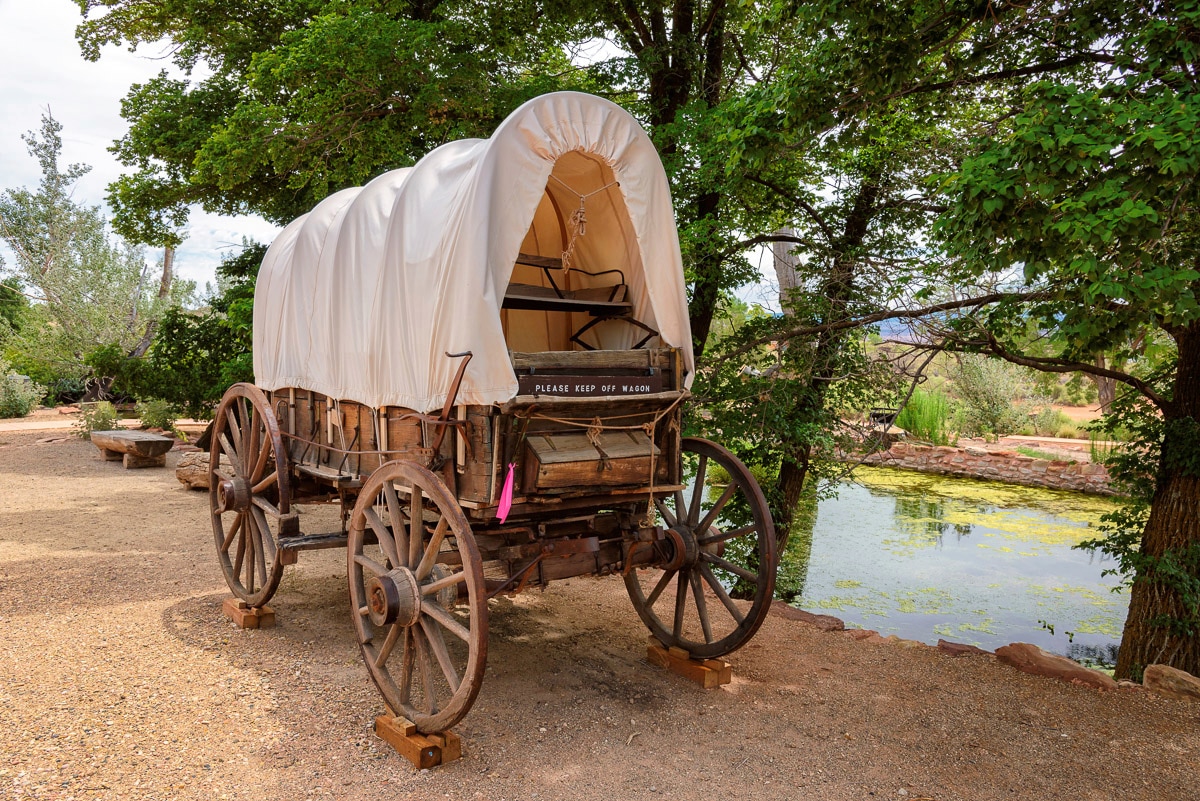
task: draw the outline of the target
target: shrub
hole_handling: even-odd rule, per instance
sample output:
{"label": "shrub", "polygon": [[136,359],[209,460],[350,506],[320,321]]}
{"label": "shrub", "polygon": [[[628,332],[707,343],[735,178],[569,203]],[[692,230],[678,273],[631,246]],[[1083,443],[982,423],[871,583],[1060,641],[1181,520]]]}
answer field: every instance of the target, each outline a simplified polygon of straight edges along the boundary
{"label": "shrub", "polygon": [[1025,420],[1025,413],[1016,403],[1033,394],[1033,386],[1026,372],[1006,362],[972,354],[962,355],[952,371],[953,390],[962,403],[955,416],[957,429],[970,436],[1001,436],[1017,430]]}
{"label": "shrub", "polygon": [[160,399],[150,399],[137,404],[136,409],[143,426],[150,428],[159,428],[165,430],[172,430],[178,417],[178,409],[168,401]]}
{"label": "shrub", "polygon": [[926,392],[920,389],[916,389],[896,418],[894,424],[919,440],[927,441],[935,445],[948,445],[950,441],[950,433],[947,426],[949,414],[949,405],[945,396],[939,392]]}
{"label": "shrub", "polygon": [[118,409],[110,402],[104,401],[82,405],[79,419],[74,428],[76,435],[83,439],[90,439],[92,431],[103,431],[115,429],[119,418]]}
{"label": "shrub", "polygon": [[23,376],[19,376],[9,372],[9,364],[0,358],[0,418],[23,417],[29,414],[45,393],[45,388]]}
{"label": "shrub", "polygon": [[1032,417],[1033,428],[1038,436],[1055,436],[1058,431],[1065,426],[1072,425],[1072,420],[1061,411],[1046,404]]}

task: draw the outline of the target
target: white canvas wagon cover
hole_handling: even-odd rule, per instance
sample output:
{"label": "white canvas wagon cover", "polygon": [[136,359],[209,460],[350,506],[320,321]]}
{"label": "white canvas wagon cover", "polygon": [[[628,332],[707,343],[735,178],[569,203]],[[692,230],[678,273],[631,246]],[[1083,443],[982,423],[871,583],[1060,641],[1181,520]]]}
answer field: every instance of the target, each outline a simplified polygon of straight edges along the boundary
{"label": "white canvas wagon cover", "polygon": [[[473,352],[458,398],[460,404],[499,404],[517,395],[518,384],[507,351],[571,349],[567,336],[580,321],[554,322],[574,314],[503,310],[502,304],[519,253],[556,257],[575,239],[566,280],[583,287],[625,282],[633,305],[633,318],[658,332],[663,344],[681,348],[689,385],[694,363],[682,266],[668,183],[654,146],[635,119],[610,101],[580,93],[562,91],[530,100],[511,114],[488,140],[460,140],[435,149],[412,167],[385,173],[365,186],[338,191],[286,227],[269,248],[257,279],[252,350],[256,383],[264,389],[302,388],[376,407],[396,405],[425,412],[442,406],[460,361],[445,354]],[[593,328],[594,345],[610,349],[631,348],[646,332],[618,320]],[[569,219],[583,202],[586,206],[584,231]],[[539,282],[542,271],[521,266],[524,281]],[[621,271],[591,278],[586,272]]]}

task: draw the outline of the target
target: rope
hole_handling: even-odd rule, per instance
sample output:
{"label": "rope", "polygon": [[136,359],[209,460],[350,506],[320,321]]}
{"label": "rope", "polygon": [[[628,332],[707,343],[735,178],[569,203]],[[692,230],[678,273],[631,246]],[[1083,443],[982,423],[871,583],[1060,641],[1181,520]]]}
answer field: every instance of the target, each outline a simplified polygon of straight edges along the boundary
{"label": "rope", "polygon": [[[600,434],[607,430],[621,431],[642,430],[647,434],[649,445],[650,479],[647,510],[641,522],[643,527],[650,527],[654,523],[656,472],[657,467],[654,441],[658,424],[682,402],[686,394],[682,393],[673,402],[655,415],[651,421],[628,425],[615,425],[607,422],[597,415],[588,420],[584,418],[561,418],[544,415],[532,410],[525,414],[515,413],[517,417],[526,420],[526,429],[530,420],[537,419],[577,428],[584,429],[589,443],[593,445],[601,456],[601,470],[608,469],[608,456],[600,445]],[[672,417],[668,424],[668,431],[679,431],[679,421]],[[608,420],[640,416],[636,414],[611,415]]]}
{"label": "rope", "polygon": [[551,173],[550,178],[556,181],[564,188],[579,198],[580,204],[578,209],[572,212],[568,221],[568,226],[570,230],[570,238],[566,248],[562,253],[563,272],[569,272],[571,268],[571,258],[578,238],[586,235],[586,199],[603,192],[614,186],[619,186],[619,182],[615,180],[596,190],[585,194],[579,192]]}

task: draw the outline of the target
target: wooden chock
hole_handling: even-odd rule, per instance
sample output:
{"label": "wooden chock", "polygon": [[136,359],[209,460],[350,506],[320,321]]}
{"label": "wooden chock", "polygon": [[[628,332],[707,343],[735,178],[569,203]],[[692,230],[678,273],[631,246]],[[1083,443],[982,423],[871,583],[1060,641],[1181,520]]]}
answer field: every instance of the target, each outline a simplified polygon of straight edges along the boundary
{"label": "wooden chock", "polygon": [[380,715],[375,718],[375,733],[418,769],[426,769],[461,758],[462,751],[461,738],[449,730],[425,735],[418,733],[414,724],[402,716]]}
{"label": "wooden chock", "polygon": [[241,629],[260,629],[274,627],[276,622],[275,611],[270,606],[250,607],[244,602],[236,598],[228,598],[223,602],[222,611]]}
{"label": "wooden chock", "polygon": [[731,682],[732,678],[731,665],[727,662],[717,659],[696,660],[686,650],[676,647],[665,648],[656,640],[652,638],[647,646],[647,660],[693,682],[705,689],[712,689]]}

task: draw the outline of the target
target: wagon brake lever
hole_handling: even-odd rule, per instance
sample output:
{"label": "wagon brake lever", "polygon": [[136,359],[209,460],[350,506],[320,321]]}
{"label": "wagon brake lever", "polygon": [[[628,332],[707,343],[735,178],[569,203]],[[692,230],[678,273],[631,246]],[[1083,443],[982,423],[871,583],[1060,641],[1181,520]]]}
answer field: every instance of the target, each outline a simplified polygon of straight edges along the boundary
{"label": "wagon brake lever", "polygon": [[474,353],[470,351],[459,353],[445,353],[446,357],[453,358],[464,357],[453,380],[441,413],[439,417],[440,427],[432,445],[434,459],[437,460],[447,429],[446,425],[450,418],[466,369]]}

